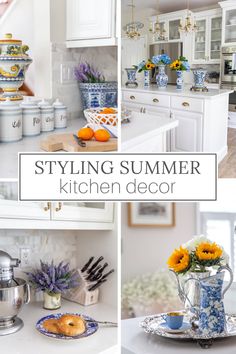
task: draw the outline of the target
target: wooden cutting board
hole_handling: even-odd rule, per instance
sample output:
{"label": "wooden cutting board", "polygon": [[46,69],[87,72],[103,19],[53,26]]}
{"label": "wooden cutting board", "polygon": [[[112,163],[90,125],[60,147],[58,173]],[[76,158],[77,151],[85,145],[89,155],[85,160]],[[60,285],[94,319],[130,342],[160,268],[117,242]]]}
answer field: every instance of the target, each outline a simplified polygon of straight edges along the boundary
{"label": "wooden cutting board", "polygon": [[40,145],[41,149],[50,152],[54,152],[62,150],[69,152],[95,152],[116,151],[117,149],[117,139],[113,138],[109,139],[109,141],[105,142],[99,142],[93,139],[85,142],[87,147],[81,147],[76,140],[72,134],[66,134],[57,134],[49,135],[46,139],[42,141]]}

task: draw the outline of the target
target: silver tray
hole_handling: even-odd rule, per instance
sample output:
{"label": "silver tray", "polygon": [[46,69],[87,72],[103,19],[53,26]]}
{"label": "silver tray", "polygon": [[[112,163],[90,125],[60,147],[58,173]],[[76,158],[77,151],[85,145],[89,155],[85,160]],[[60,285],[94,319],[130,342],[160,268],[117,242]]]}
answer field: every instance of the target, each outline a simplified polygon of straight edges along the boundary
{"label": "silver tray", "polygon": [[[178,340],[195,340],[199,343],[201,347],[206,348],[210,347],[215,339],[231,337],[236,336],[236,315],[226,315],[226,330],[220,334],[218,334],[215,336],[203,336],[195,329],[190,329],[185,332],[177,333],[169,333],[162,329],[160,325],[163,321],[162,314],[152,316],[145,318],[141,323],[140,321],[140,326],[146,333],[159,335],[159,336],[173,339]],[[189,321],[188,316],[185,316],[185,321]]]}

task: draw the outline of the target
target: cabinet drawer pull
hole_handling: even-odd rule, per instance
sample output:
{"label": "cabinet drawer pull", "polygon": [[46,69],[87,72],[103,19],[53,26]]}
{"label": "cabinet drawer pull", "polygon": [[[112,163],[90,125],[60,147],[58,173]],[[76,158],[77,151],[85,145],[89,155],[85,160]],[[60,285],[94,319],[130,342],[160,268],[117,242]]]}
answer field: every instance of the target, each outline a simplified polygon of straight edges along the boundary
{"label": "cabinet drawer pull", "polygon": [[191,106],[190,105],[188,102],[184,102],[183,101],[182,106],[187,107]]}
{"label": "cabinet drawer pull", "polygon": [[131,95],[133,96],[130,96],[131,101],[132,100],[135,100],[135,96]]}
{"label": "cabinet drawer pull", "polygon": [[51,203],[49,202],[47,202],[47,204],[44,208],[45,213],[46,212],[49,211],[51,207]]}
{"label": "cabinet drawer pull", "polygon": [[156,98],[154,98],[153,101],[155,103],[159,103],[159,100]]}
{"label": "cabinet drawer pull", "polygon": [[57,206],[55,210],[57,211],[55,212],[59,212],[62,208],[62,204],[60,201],[58,204],[58,208]]}

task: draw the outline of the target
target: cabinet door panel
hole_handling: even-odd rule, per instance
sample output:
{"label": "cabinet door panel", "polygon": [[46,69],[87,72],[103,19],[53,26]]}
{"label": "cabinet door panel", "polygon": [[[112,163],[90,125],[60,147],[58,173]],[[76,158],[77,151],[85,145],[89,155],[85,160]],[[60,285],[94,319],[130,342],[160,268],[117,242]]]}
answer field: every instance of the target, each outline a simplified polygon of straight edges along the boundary
{"label": "cabinet door panel", "polygon": [[57,203],[53,203],[52,208],[52,220],[70,221],[91,222],[113,222],[113,203],[104,202],[64,202],[59,204]]}
{"label": "cabinet door panel", "polygon": [[179,124],[177,128],[171,132],[171,151],[197,152],[202,151],[202,120],[203,118],[201,114],[193,113],[188,113],[180,111],[173,111],[174,118],[178,120]]}
{"label": "cabinet door panel", "polygon": [[67,40],[79,40],[108,38],[112,37],[114,30],[113,26],[114,16],[114,0],[85,0],[67,0]]}
{"label": "cabinet door panel", "polygon": [[201,63],[205,63],[205,62],[207,58],[207,19],[200,19],[196,21],[196,26],[197,24],[198,29],[194,36],[194,48],[193,61],[196,62]]}
{"label": "cabinet door panel", "polygon": [[209,20],[211,20],[210,24],[211,28],[210,33],[210,61],[220,62],[220,53],[221,45],[222,25],[222,17],[214,17]]}

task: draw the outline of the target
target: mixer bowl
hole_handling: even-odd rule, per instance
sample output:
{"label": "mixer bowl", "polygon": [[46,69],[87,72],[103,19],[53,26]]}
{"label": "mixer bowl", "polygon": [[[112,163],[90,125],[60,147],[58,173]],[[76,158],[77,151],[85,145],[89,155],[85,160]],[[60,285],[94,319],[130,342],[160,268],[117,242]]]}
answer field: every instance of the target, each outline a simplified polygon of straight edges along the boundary
{"label": "mixer bowl", "polygon": [[9,323],[11,325],[15,318],[21,310],[24,304],[28,304],[30,300],[30,291],[29,286],[25,280],[18,278],[14,278],[14,286],[8,287],[0,287],[0,327],[5,326]]}

